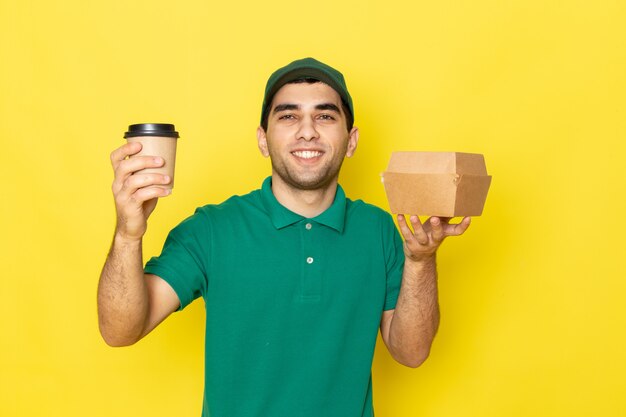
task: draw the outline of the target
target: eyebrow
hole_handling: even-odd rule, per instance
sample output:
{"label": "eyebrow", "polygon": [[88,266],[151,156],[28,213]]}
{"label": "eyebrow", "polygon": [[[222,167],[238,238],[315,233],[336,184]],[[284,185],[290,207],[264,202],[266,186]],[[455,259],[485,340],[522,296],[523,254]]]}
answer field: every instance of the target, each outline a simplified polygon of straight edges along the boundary
{"label": "eyebrow", "polygon": [[[300,105],[294,104],[284,103],[286,104],[282,104],[276,105],[272,111],[272,113],[278,113],[283,111],[296,110],[300,109]],[[335,104],[331,103],[323,103],[315,106],[315,110],[328,110],[340,113],[340,109]]]}
{"label": "eyebrow", "polygon": [[272,112],[274,113],[283,112],[281,111],[295,110],[299,109],[299,106],[295,104],[280,104],[276,106],[275,106]]}
{"label": "eyebrow", "polygon": [[323,103],[325,104],[320,104],[315,107],[318,110],[328,110],[340,113],[339,107],[332,103]]}

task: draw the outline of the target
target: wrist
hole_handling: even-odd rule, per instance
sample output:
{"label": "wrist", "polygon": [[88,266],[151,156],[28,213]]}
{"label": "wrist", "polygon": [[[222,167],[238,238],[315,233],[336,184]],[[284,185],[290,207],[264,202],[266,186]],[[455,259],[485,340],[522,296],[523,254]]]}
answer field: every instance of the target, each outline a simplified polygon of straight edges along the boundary
{"label": "wrist", "polygon": [[437,255],[433,254],[432,255],[424,256],[417,259],[411,259],[407,257],[405,260],[403,272],[403,281],[408,280],[411,282],[422,282],[426,280],[436,279],[437,275],[436,256]]}
{"label": "wrist", "polygon": [[408,256],[410,255],[405,254],[405,264],[408,264],[410,266],[414,266],[419,268],[422,267],[436,265],[436,252],[428,253]]}
{"label": "wrist", "polygon": [[431,254],[422,256],[418,258],[412,258],[406,257],[404,265],[404,276],[409,277],[421,277],[433,275],[436,275],[437,266],[436,265],[436,254]]}
{"label": "wrist", "polygon": [[139,246],[139,248],[142,244],[142,238],[140,235],[139,237],[126,234],[118,229],[116,229],[114,236],[114,244],[128,247]]}

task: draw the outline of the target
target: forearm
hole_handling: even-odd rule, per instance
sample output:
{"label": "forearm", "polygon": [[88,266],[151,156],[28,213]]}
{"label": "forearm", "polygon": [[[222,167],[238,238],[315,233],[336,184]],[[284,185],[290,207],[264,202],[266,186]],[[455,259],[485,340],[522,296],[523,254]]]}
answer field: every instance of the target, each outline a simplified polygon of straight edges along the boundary
{"label": "forearm", "polygon": [[112,346],[123,346],[133,344],[142,337],[148,316],[149,308],[149,302],[148,291],[144,276],[142,261],[142,240],[133,240],[123,239],[116,232],[112,245],[101,274],[98,289],[98,314],[100,331],[105,341]]}
{"label": "forearm", "polygon": [[419,261],[406,260],[403,273],[401,289],[389,329],[389,349],[394,358],[399,362],[408,366],[417,367],[427,358],[439,324],[439,313],[437,279],[436,258],[434,254],[432,256]]}

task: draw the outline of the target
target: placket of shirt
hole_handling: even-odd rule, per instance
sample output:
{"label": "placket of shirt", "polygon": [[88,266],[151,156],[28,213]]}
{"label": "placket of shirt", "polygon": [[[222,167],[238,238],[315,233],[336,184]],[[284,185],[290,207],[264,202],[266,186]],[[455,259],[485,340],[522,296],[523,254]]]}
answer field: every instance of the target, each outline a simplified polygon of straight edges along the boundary
{"label": "placket of shirt", "polygon": [[301,281],[302,287],[301,296],[301,300],[307,302],[318,302],[321,298],[322,283],[321,270],[321,263],[325,260],[321,259],[322,252],[320,249],[320,235],[322,226],[308,219],[305,219],[298,223],[301,236],[302,248],[300,261],[302,265]]}

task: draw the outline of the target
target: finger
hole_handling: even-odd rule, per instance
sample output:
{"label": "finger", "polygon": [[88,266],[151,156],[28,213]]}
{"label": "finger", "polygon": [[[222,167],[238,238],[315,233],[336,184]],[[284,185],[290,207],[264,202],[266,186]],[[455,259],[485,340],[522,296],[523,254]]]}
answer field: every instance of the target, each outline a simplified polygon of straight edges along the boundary
{"label": "finger", "polygon": [[163,185],[171,183],[171,178],[167,175],[160,174],[154,173],[148,173],[146,174],[137,174],[129,176],[124,182],[122,186],[122,191],[131,194],[135,192],[139,189],[155,185]]}
{"label": "finger", "polygon": [[171,188],[166,188],[158,186],[149,186],[140,188],[131,193],[127,192],[122,192],[117,195],[115,199],[118,208],[118,212],[127,213],[136,213],[142,210],[142,205],[147,201],[157,198],[164,197],[171,194]]}
{"label": "finger", "polygon": [[132,198],[136,203],[141,204],[149,200],[156,198],[166,197],[172,193],[172,189],[154,186],[139,188],[132,196]]}
{"label": "finger", "polygon": [[121,161],[115,171],[115,176],[113,184],[113,191],[117,192],[121,189],[124,182],[132,175],[143,169],[150,168],[157,168],[163,166],[164,162],[163,158],[151,156],[138,156]]}
{"label": "finger", "polygon": [[429,239],[427,233],[418,216],[413,214],[410,218],[416,240],[422,245],[428,244]]}
{"label": "finger", "polygon": [[404,215],[400,214],[397,217],[398,224],[402,235],[406,242],[413,239],[413,234],[410,228],[409,228]]}
{"label": "finger", "polygon": [[446,235],[449,236],[457,236],[461,235],[467,230],[470,225],[471,221],[471,217],[464,217],[460,223],[454,225],[450,225],[449,230],[446,231]]}
{"label": "finger", "polygon": [[164,161],[162,157],[156,156],[136,156],[131,158],[124,160],[120,162],[116,171],[116,174],[121,177],[125,177],[126,175],[130,175],[147,168],[158,168],[164,166]]}
{"label": "finger", "polygon": [[441,219],[437,217],[432,217],[428,220],[431,226],[431,234],[432,238],[436,243],[440,243],[445,237],[445,236]]}
{"label": "finger", "polygon": [[124,145],[114,150],[110,155],[110,159],[114,170],[117,170],[118,165],[124,160],[128,157],[137,153],[141,151],[142,147],[141,143],[137,142],[131,142]]}

